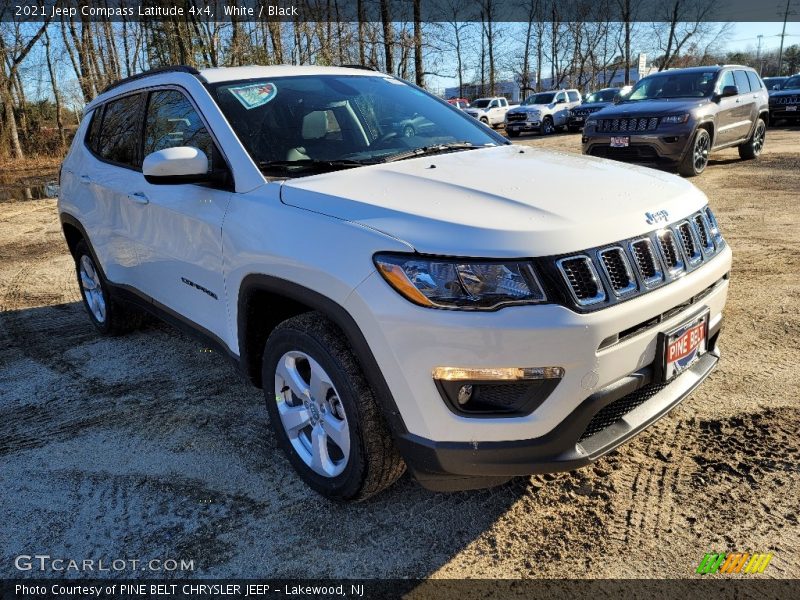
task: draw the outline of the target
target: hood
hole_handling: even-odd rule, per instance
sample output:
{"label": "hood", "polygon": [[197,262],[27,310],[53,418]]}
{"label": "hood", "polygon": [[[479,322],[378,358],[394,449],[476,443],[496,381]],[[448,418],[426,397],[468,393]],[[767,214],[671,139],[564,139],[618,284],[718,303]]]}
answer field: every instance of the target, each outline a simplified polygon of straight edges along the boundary
{"label": "hood", "polygon": [[770,99],[782,97],[800,96],[800,89],[796,88],[786,89],[772,91],[769,95]]}
{"label": "hood", "polygon": [[511,112],[525,112],[542,111],[547,109],[552,105],[544,104],[530,104],[528,105],[518,105],[508,111]]}
{"label": "hood", "polygon": [[686,99],[681,98],[677,99],[647,100],[638,101],[624,102],[615,105],[613,104],[607,106],[603,109],[602,116],[605,118],[611,117],[616,118],[625,117],[656,116],[664,114],[672,114],[682,112],[690,112],[699,107],[707,104],[711,101],[707,98],[698,98]]}
{"label": "hood", "polygon": [[469,113],[475,112],[473,113],[485,112],[487,108],[470,107],[463,110],[466,112]]}
{"label": "hood", "polygon": [[367,226],[404,241],[421,253],[468,256],[501,257],[543,256],[571,252],[636,236],[656,228],[647,223],[645,213],[666,210],[673,221],[703,207],[706,197],[690,183],[674,175],[642,167],[581,155],[508,145],[388,163],[287,180],[280,189],[283,203]]}
{"label": "hood", "polygon": [[587,109],[591,110],[596,111],[614,104],[610,102],[593,102],[591,103],[583,103],[573,108],[572,110],[580,110]]}

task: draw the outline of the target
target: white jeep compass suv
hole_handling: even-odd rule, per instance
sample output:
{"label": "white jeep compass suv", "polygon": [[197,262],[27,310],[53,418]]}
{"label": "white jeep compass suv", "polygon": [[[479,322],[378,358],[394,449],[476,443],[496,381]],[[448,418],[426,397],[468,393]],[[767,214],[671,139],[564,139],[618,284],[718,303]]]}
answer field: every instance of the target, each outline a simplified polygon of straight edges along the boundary
{"label": "white jeep compass suv", "polygon": [[[514,146],[458,109],[399,79],[361,68],[256,66],[201,70],[174,66],[117,82],[91,102],[62,168],[59,212],[90,320],[102,334],[119,334],[137,325],[141,309],[159,315],[224,352],[264,394],[277,441],[303,480],[331,499],[362,499],[391,485],[408,468],[428,489],[455,490],[495,485],[515,476],[578,468],[605,454],[672,409],[708,375],[718,361],[717,343],[732,257],[703,194],[691,184],[672,175],[601,159]],[[396,125],[414,114],[432,124],[409,135]]]}

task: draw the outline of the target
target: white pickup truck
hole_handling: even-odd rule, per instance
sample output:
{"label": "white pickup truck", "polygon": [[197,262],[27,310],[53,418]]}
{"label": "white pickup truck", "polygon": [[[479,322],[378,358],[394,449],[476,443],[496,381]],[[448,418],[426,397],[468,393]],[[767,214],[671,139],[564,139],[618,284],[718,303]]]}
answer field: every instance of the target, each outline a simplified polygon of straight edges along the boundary
{"label": "white pickup truck", "polygon": [[506,112],[518,105],[510,105],[505,97],[488,97],[486,98],[480,98],[471,103],[469,108],[465,109],[466,113],[484,123],[495,127],[505,122]]}
{"label": "white pickup truck", "polygon": [[572,109],[578,107],[581,103],[580,93],[575,89],[536,93],[524,100],[522,104],[512,110],[508,110],[505,116],[505,127],[509,137],[517,137],[521,132],[537,131],[544,135],[548,135],[567,127]]}

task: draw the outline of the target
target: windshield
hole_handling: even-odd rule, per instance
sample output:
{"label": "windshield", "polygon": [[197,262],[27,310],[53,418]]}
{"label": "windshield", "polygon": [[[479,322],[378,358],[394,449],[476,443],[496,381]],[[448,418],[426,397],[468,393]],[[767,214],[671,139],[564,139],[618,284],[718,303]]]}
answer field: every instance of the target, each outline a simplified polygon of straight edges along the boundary
{"label": "windshield", "polygon": [[605,90],[601,90],[590,94],[586,97],[585,101],[586,103],[607,102],[612,102],[617,95],[619,94],[619,90],[615,89],[609,89]]}
{"label": "windshield", "polygon": [[526,98],[522,105],[527,105],[548,104],[552,103],[555,96],[555,93],[539,93]]}
{"label": "windshield", "polygon": [[399,80],[378,76],[330,75],[313,75],[219,83],[211,87],[218,104],[242,143],[256,163],[267,170],[270,162],[285,169],[287,163],[297,163],[295,167],[333,161],[347,161],[352,166],[382,161],[395,154],[403,154],[417,149],[458,143],[477,147],[502,143],[499,139],[482,125],[464,113]]}
{"label": "windshield", "polygon": [[488,107],[491,102],[491,99],[479,99],[472,102],[471,107],[474,108],[484,108]]}
{"label": "windshield", "polygon": [[793,76],[787,80],[782,85],[781,89],[785,90],[792,89],[800,89],[800,76]]}
{"label": "windshield", "polygon": [[782,84],[788,79],[785,77],[769,77],[763,79],[765,86],[770,90],[777,87],[779,90],[782,86]]}
{"label": "windshield", "polygon": [[637,83],[625,100],[630,101],[676,98],[700,98],[712,95],[717,71],[679,71],[671,72],[666,72],[646,77]]}

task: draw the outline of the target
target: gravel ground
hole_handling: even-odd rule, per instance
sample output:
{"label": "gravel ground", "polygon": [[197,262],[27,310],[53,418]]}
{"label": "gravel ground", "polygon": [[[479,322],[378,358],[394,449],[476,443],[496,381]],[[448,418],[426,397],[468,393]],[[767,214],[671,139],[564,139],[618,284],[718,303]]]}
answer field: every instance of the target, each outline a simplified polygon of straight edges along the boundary
{"label": "gravel ground", "polygon": [[[0,201],[0,577],[18,577],[13,558],[24,553],[76,559],[193,559],[195,576],[516,578],[521,577],[689,577],[706,551],[775,552],[764,577],[800,578],[800,453],[798,449],[800,366],[800,206],[800,129],[770,129],[765,154],[756,162],[740,163],[734,149],[716,155],[707,172],[694,180],[708,195],[735,255],[730,298],[721,342],[723,360],[718,370],[689,400],[645,432],[593,466],[572,473],[519,479],[493,490],[445,495],[427,492],[407,477],[379,497],[358,505],[333,505],[306,489],[276,450],[260,392],[245,385],[222,358],[164,325],[153,323],[134,335],[110,340],[97,337],[84,314],[70,259],[60,233],[54,200]],[[522,138],[521,143],[579,153],[579,135],[560,135],[547,138]]]}

